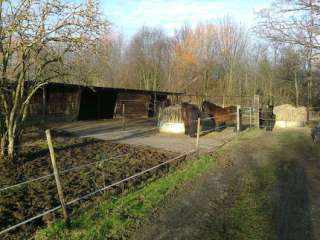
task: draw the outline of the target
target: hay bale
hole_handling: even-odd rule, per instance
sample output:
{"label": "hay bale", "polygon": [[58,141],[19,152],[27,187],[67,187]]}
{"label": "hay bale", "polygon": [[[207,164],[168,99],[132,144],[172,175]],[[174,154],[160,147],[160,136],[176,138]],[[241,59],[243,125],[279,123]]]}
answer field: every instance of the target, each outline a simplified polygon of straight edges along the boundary
{"label": "hay bale", "polygon": [[283,104],[285,105],[276,106],[273,111],[276,116],[276,122],[275,126],[278,127],[282,128],[295,127],[303,127],[307,121],[307,108],[305,107],[295,107],[289,104]]}
{"label": "hay bale", "polygon": [[159,110],[159,119],[158,123],[159,131],[163,133],[185,134],[185,128],[184,123],[182,117],[182,109],[181,105],[176,105],[174,106],[170,106]]}
{"label": "hay bale", "polygon": [[182,114],[182,109],[181,105],[173,105],[175,106],[171,106],[163,108],[159,110],[159,122],[170,122],[179,123],[183,123]]}

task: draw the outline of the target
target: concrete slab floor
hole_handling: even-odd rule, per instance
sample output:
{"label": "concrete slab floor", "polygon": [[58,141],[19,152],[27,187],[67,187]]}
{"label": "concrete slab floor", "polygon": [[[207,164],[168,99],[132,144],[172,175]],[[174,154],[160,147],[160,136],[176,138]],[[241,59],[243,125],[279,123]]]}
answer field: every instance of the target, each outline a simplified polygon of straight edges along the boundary
{"label": "concrete slab floor", "polygon": [[[125,127],[123,127],[123,123],[121,119],[117,119],[93,121],[81,121],[54,126],[55,129],[67,132],[79,137],[89,137],[103,140],[107,140],[126,144],[147,146],[179,153],[182,153],[190,151],[196,147],[196,139],[185,135],[175,134],[169,134],[159,133],[159,132],[156,126],[156,121],[151,119],[144,118],[142,119],[132,119],[126,121]],[[220,132],[214,132],[201,136],[200,141],[200,152],[204,153],[213,151],[218,147],[235,137],[236,133],[234,132],[234,128],[227,128]]]}

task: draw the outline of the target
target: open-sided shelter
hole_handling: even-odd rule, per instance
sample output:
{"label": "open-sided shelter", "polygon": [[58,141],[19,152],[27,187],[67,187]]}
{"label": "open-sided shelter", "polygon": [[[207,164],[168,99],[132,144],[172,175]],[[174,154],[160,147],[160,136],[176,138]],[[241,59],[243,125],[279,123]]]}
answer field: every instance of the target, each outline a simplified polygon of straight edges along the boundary
{"label": "open-sided shelter", "polygon": [[33,98],[29,110],[29,116],[30,120],[63,120],[67,121],[86,120],[111,119],[116,117],[125,113],[126,117],[153,117],[157,108],[165,102],[169,96],[178,96],[183,94],[181,93],[159,91],[141,90],[120,88],[98,87],[85,86],[72,84],[54,83],[50,83],[38,91]]}

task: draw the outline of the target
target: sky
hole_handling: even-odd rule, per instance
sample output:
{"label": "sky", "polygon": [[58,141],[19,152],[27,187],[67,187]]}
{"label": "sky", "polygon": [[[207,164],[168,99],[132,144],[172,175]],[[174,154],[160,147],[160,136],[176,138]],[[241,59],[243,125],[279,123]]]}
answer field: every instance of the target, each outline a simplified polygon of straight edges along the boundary
{"label": "sky", "polygon": [[107,18],[113,25],[113,30],[117,32],[121,32],[124,36],[129,38],[143,26],[160,27],[170,34],[174,32],[174,29],[179,27],[186,23],[194,27],[198,22],[217,21],[226,16],[232,17],[237,21],[244,24],[248,27],[253,26],[255,18],[255,12],[270,6],[272,0],[102,0],[101,3],[103,12]]}

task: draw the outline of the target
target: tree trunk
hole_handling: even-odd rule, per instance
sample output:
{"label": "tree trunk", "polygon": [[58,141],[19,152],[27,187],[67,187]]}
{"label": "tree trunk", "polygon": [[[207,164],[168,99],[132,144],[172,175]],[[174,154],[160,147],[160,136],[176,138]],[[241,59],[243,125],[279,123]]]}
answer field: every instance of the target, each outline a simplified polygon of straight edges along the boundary
{"label": "tree trunk", "polygon": [[7,147],[7,151],[8,159],[10,160],[14,160],[15,146],[15,133],[14,126],[13,124],[9,124],[8,131]]}
{"label": "tree trunk", "polygon": [[1,136],[0,145],[1,150],[0,153],[0,158],[2,159],[4,158],[6,154],[7,138],[7,133],[4,133],[2,137]]}
{"label": "tree trunk", "polygon": [[7,152],[9,160],[14,160],[14,156],[15,150],[14,152],[15,144],[15,140],[14,142],[15,137],[14,136],[10,136],[9,138],[8,136],[8,152]]}

